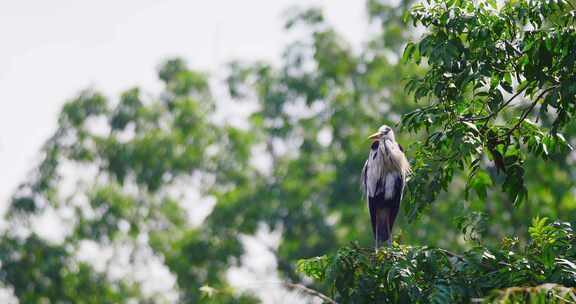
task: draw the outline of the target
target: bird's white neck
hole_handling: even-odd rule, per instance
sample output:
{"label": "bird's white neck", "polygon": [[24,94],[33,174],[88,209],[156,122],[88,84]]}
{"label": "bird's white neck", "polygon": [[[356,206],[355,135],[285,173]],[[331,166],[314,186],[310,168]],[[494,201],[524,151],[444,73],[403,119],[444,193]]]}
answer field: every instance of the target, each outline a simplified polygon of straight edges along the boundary
{"label": "bird's white neck", "polygon": [[389,138],[384,138],[379,141],[384,149],[382,149],[386,154],[390,153],[390,148],[391,150],[394,146],[394,141]]}

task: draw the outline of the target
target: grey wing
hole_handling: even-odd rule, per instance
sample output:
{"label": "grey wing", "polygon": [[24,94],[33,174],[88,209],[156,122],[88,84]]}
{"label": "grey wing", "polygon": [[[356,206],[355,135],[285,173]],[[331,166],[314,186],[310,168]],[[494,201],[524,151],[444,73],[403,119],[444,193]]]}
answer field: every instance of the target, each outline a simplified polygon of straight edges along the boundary
{"label": "grey wing", "polygon": [[400,205],[403,195],[404,186],[405,182],[401,175],[397,175],[394,185],[394,193],[392,197],[392,201],[391,204],[392,208],[390,208],[390,212],[389,216],[390,226],[392,228],[394,224],[399,211]]}
{"label": "grey wing", "polygon": [[362,179],[362,186],[364,194],[368,197],[371,195],[373,196],[380,192],[375,190],[380,186],[377,184],[382,182],[382,178],[374,178],[372,173],[369,176],[370,167],[373,166],[377,156],[378,156],[378,141],[374,142],[368,155],[368,158],[365,163],[362,172],[361,181]]}
{"label": "grey wing", "polygon": [[397,174],[395,178],[394,187],[394,194],[392,198],[394,206],[399,206],[401,201],[403,197],[403,193],[405,185],[405,180],[402,175],[403,174]]}
{"label": "grey wing", "polygon": [[368,161],[367,159],[363,167],[361,177],[361,188],[364,195],[367,195],[367,173]]}

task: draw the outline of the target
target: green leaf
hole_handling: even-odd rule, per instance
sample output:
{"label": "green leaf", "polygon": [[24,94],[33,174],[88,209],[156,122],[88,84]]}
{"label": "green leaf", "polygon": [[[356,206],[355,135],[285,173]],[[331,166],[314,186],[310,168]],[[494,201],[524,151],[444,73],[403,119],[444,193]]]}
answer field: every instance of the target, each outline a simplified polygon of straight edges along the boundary
{"label": "green leaf", "polygon": [[402,58],[404,63],[407,63],[411,57],[415,49],[415,44],[411,42],[409,42],[406,46],[404,50]]}
{"label": "green leaf", "polygon": [[490,6],[491,7],[494,9],[497,9],[497,4],[495,0],[487,0],[487,2]]}
{"label": "green leaf", "polygon": [[463,120],[463,124],[467,126],[470,129],[474,130],[475,133],[479,133],[479,131],[476,125],[470,122],[464,121]]}
{"label": "green leaf", "polygon": [[419,45],[415,45],[414,47],[413,56],[413,60],[414,60],[416,64],[420,64],[421,60],[420,50],[420,46]]}

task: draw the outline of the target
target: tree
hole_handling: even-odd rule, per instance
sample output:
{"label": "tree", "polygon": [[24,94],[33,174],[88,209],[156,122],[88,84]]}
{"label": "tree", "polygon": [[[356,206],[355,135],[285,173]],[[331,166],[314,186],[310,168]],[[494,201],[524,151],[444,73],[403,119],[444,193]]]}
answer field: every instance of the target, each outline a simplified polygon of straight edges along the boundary
{"label": "tree", "polygon": [[[431,189],[446,188],[455,173],[465,168],[469,170],[467,186],[483,198],[490,181],[486,172],[481,169],[484,154],[488,156],[497,172],[503,172],[502,189],[516,206],[526,200],[527,192],[524,182],[526,152],[547,160],[556,153],[565,153],[570,146],[560,131],[570,123],[570,118],[574,113],[574,55],[571,51],[574,46],[574,30],[570,27],[574,20],[569,10],[571,3],[566,1],[515,1],[507,2],[499,9],[494,1],[475,3],[471,1],[453,1],[446,5],[442,2],[432,2],[429,7],[419,4],[412,9],[411,15],[415,24],[420,23],[430,30],[418,44],[408,43],[403,58],[413,58],[418,64],[423,56],[430,67],[424,77],[408,81],[407,88],[415,93],[415,99],[429,99],[429,105],[406,115],[403,122],[407,130],[417,131],[425,128],[429,132],[423,145],[419,145],[416,171],[422,174],[413,178],[413,200],[418,202],[420,208],[433,201],[437,192],[425,192],[426,186],[439,185]],[[518,102],[520,98],[529,101],[526,107]],[[522,107],[519,114],[513,106]],[[538,114],[534,114],[537,105]]]}
{"label": "tree", "polygon": [[[481,202],[498,197],[512,208],[528,202],[528,193],[535,193],[538,200],[544,188],[530,183],[534,188],[526,188],[527,180],[539,180],[540,176],[526,176],[526,170],[552,176],[541,167],[557,162],[561,165],[570,162],[569,152],[572,148],[561,131],[574,132],[570,118],[574,115],[575,90],[574,49],[576,41],[574,29],[574,8],[569,1],[509,1],[500,6],[494,1],[430,1],[415,5],[407,16],[415,25],[422,25],[426,31],[419,42],[407,44],[403,56],[404,61],[427,62],[428,68],[424,76],[408,80],[407,87],[422,106],[402,117],[402,127],[406,130],[422,133],[423,140],[414,144],[414,174],[409,183],[407,212],[415,217],[439,204],[435,200],[465,176],[465,200],[471,200],[469,192],[474,191]],[[396,246],[373,253],[354,246],[340,249],[336,254],[300,261],[300,271],[323,283],[333,297],[342,302],[430,302],[434,303],[467,302],[477,298],[492,302],[519,303],[527,301],[568,303],[576,300],[575,289],[550,284],[554,283],[570,287],[576,286],[575,269],[576,243],[571,226],[568,222],[551,222],[545,218],[535,217],[528,231],[530,238],[521,243],[513,234],[501,240],[499,245],[488,246],[476,235],[477,246],[459,255],[443,249],[413,246]],[[572,213],[574,208],[573,183],[558,194],[566,197]],[[489,188],[500,186],[506,197],[489,194]],[[561,168],[553,171],[562,184]],[[460,226],[466,231],[469,226],[464,218]],[[545,283],[549,284],[531,288],[521,288]]]}
{"label": "tree", "polygon": [[462,303],[477,301],[493,303],[525,303],[532,299],[537,303],[572,303],[576,298],[576,278],[574,261],[576,257],[576,238],[570,223],[560,222],[550,222],[545,218],[540,219],[536,218],[529,230],[532,239],[529,245],[523,246],[511,239],[503,240],[499,247],[477,246],[461,254],[456,254],[445,249],[422,246],[395,245],[389,248],[382,248],[376,251],[359,247],[355,245],[339,249],[337,253],[299,261],[299,270],[305,274],[321,283],[327,294],[340,303]]}
{"label": "tree", "polygon": [[[368,9],[373,23],[382,25],[382,31],[375,34],[362,51],[354,52],[326,22],[318,10],[306,10],[294,15],[287,23],[288,30],[298,27],[309,31],[308,36],[287,47],[282,64],[279,68],[260,62],[252,64],[233,63],[228,83],[232,96],[239,99],[256,97],[260,109],[251,116],[252,127],[259,132],[265,149],[271,160],[271,171],[260,180],[234,190],[234,198],[241,196],[242,200],[231,201],[221,198],[209,220],[220,222],[231,217],[244,220],[231,221],[241,223],[234,229],[251,235],[262,222],[273,230],[282,230],[282,237],[278,249],[271,249],[278,259],[280,273],[291,280],[299,281],[303,278],[295,272],[295,260],[320,254],[354,240],[366,243],[372,238],[369,225],[366,225],[366,211],[361,196],[358,177],[368,149],[366,135],[384,123],[391,125],[398,123],[400,113],[415,109],[409,102],[410,97],[402,86],[403,76],[421,73],[416,66],[403,64],[395,59],[401,56],[403,40],[410,36],[402,22],[402,9],[412,1],[403,1],[396,6],[385,5],[375,1],[368,1]],[[400,140],[407,143],[409,139],[404,137]]]}
{"label": "tree", "polygon": [[[571,20],[563,14],[569,4],[512,2],[495,11],[489,3],[475,6],[466,1],[416,6],[411,15],[421,28],[410,27],[402,19],[412,0],[390,5],[375,0],[366,2],[374,33],[360,50],[353,49],[325,20],[317,8],[296,12],[286,23],[287,30],[297,29],[304,35],[288,46],[278,67],[264,62],[232,62],[226,84],[234,103],[257,103],[245,129],[217,122],[214,116],[225,104],[213,99],[206,75],[187,68],[182,59],[167,60],[158,70],[165,89],[157,96],[148,96],[142,88],[129,89],[115,102],[90,89],[64,105],[57,130],[43,148],[43,159],[13,197],[7,217],[9,229],[2,234],[0,279],[21,300],[125,302],[131,299],[154,302],[165,300],[162,295],[149,295],[130,274],[116,280],[107,273],[119,263],[112,257],[107,270],[98,270],[77,257],[86,242],[131,257],[125,268],[138,269],[149,260],[163,264],[175,277],[180,302],[255,303],[257,298],[234,291],[224,277],[228,268],[242,264],[242,235],[254,235],[263,227],[281,235],[278,247],[268,248],[277,257],[279,273],[285,282],[303,283],[344,301],[363,292],[366,300],[384,296],[388,283],[403,284],[393,299],[461,299],[487,296],[491,289],[516,286],[529,276],[532,283],[554,282],[572,287],[573,234],[566,223],[537,220],[529,233],[527,227],[535,215],[568,221],[576,215],[575,185],[568,140],[576,129],[568,120],[557,122],[560,104],[572,116],[570,101],[560,89],[557,101],[533,123],[526,119],[539,107],[516,109],[516,100],[535,97],[555,84],[528,72],[544,63],[523,62],[522,56],[500,46],[500,40],[523,52],[525,39],[547,46],[542,34],[525,34],[522,25],[541,13],[543,20],[536,29]],[[372,244],[368,215],[359,188],[359,175],[370,144],[364,138],[383,123],[401,126],[398,139],[406,148],[415,168],[395,238],[411,245],[381,251],[374,257],[361,246]],[[34,223],[54,214],[65,229],[63,240],[48,241]],[[560,60],[570,60],[571,52],[555,48],[550,53],[556,69],[572,68]],[[505,260],[519,277],[489,276],[488,269],[497,270]],[[198,226],[189,221],[198,214],[197,204],[213,205],[212,211]],[[570,92],[570,70],[551,70],[546,74],[562,77],[563,91]],[[477,30],[463,21],[471,19],[486,33],[467,34]],[[487,284],[473,287],[469,279],[481,277]],[[566,292],[562,287],[545,286],[537,290]],[[406,43],[422,31],[425,36],[417,43]],[[68,286],[73,286],[87,293],[71,294]],[[550,262],[550,252],[558,252],[559,261]],[[392,273],[397,280],[392,283],[381,272]],[[309,283],[301,272],[321,281]],[[428,275],[435,269],[442,269],[436,278]],[[523,294],[523,289],[511,289],[509,294]],[[298,263],[299,258],[322,257]],[[68,175],[71,167],[82,174]],[[507,196],[493,186],[505,187]],[[447,191],[432,191],[437,184]],[[451,46],[457,38],[459,49]]]}
{"label": "tree", "polygon": [[[23,302],[49,301],[110,303],[125,302],[131,299],[160,301],[163,295],[151,295],[141,291],[138,282],[129,276],[120,282],[110,281],[107,273],[114,267],[137,267],[156,257],[162,257],[164,264],[176,277],[181,302],[196,303],[203,300],[200,288],[207,284],[220,288],[215,301],[245,303],[257,302],[253,297],[228,292],[223,276],[228,266],[228,259],[242,255],[242,247],[238,240],[226,234],[210,235],[208,231],[191,227],[182,202],[170,191],[172,186],[192,179],[207,189],[217,180],[223,187],[235,178],[247,178],[242,172],[248,153],[242,154],[243,144],[250,141],[249,134],[228,126],[217,126],[209,119],[215,109],[205,75],[187,69],[182,60],[169,60],[159,69],[159,77],[165,84],[165,91],[157,98],[147,98],[136,88],[126,91],[113,108],[104,96],[94,91],[85,91],[65,105],[60,116],[58,129],[43,147],[43,159],[29,181],[23,183],[12,200],[7,217],[11,226],[2,237],[2,279],[4,284],[12,287],[16,296]],[[77,258],[80,249],[86,242],[113,249],[114,254],[103,274],[96,271]],[[52,217],[68,228],[61,242],[50,243],[39,237],[33,222],[42,217]],[[75,166],[77,170],[94,173],[84,177],[65,175],[65,166]],[[72,193],[66,193],[63,185],[67,179],[80,180]],[[124,254],[130,255],[130,265],[118,265],[114,256]],[[221,153],[226,147],[234,147],[235,154]]]}

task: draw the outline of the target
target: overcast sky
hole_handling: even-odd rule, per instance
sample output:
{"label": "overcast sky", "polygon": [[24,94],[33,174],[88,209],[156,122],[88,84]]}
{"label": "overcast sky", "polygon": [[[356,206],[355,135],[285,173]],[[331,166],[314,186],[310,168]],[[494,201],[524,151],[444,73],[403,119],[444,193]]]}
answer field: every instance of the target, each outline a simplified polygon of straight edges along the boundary
{"label": "overcast sky", "polygon": [[175,0],[103,0],[96,1],[74,0],[24,0],[14,1],[0,0],[0,171],[0,203],[4,206],[17,184],[22,181],[38,159],[38,151],[41,145],[54,130],[60,106],[82,88],[93,87],[112,97],[135,84],[149,91],[157,91],[159,87],[155,70],[161,60],[171,56],[184,57],[192,67],[217,74],[225,63],[233,59],[277,61],[288,39],[282,28],[285,9],[295,5],[316,5],[324,8],[329,21],[349,40],[356,45],[362,40],[367,27],[365,18],[364,1],[336,0],[241,0],[181,1]]}

